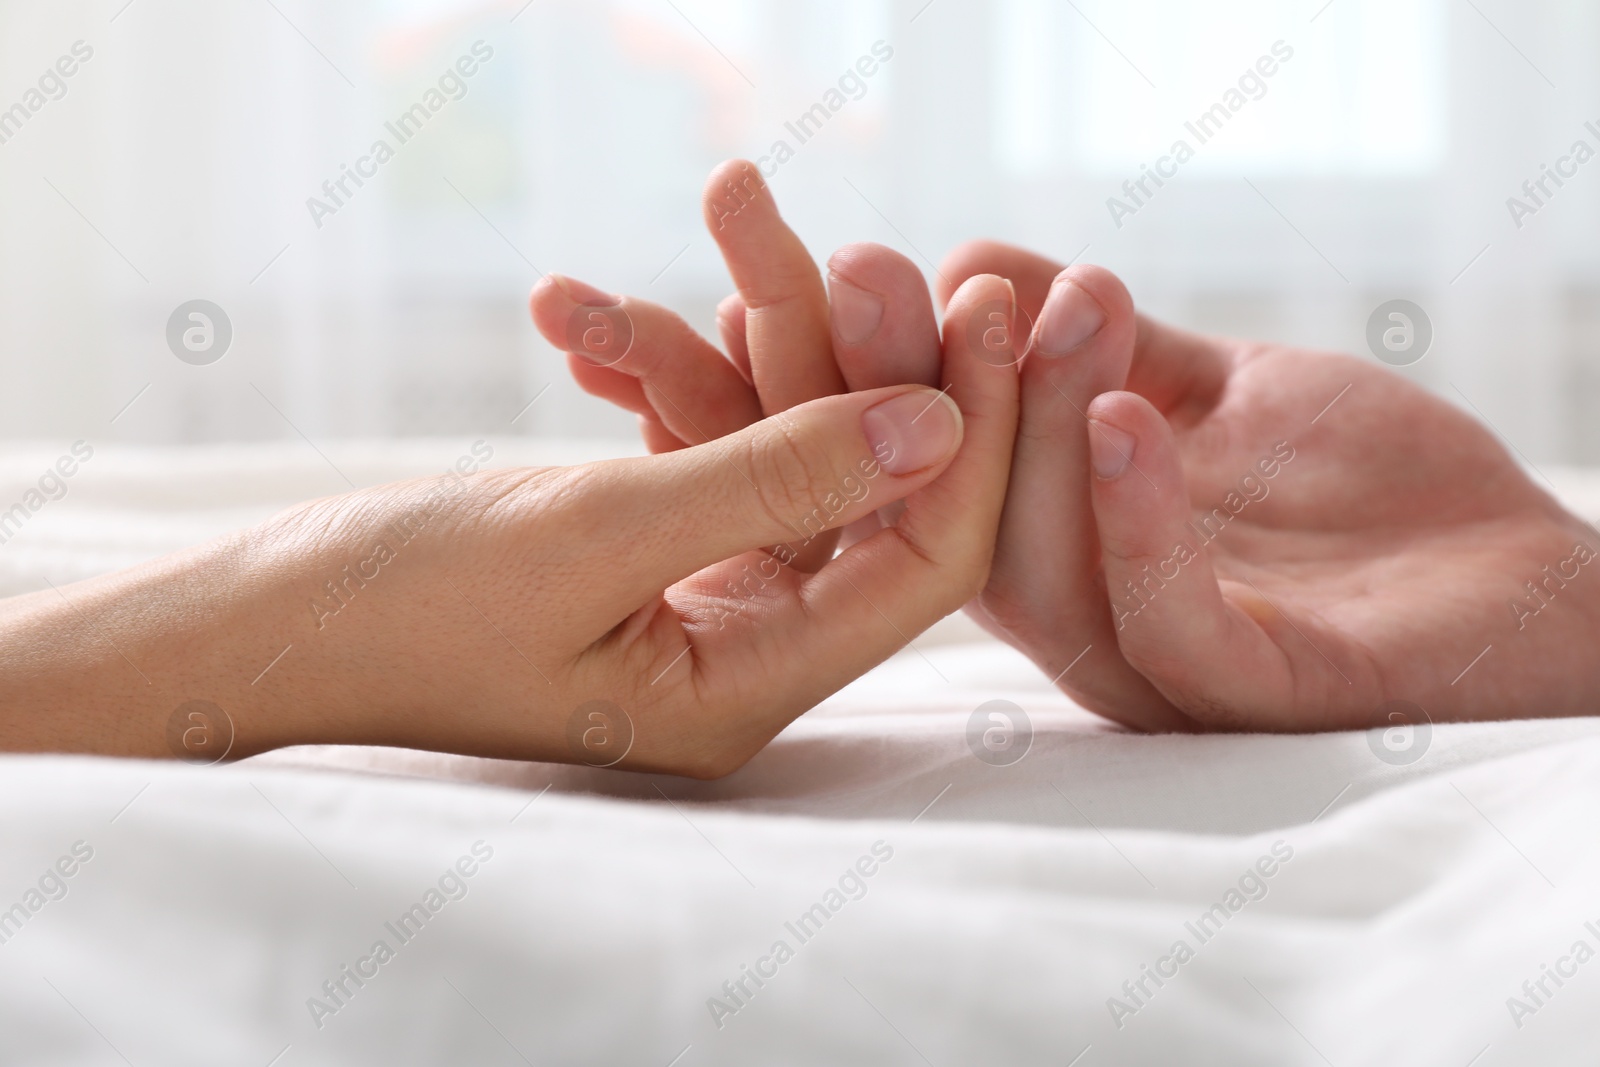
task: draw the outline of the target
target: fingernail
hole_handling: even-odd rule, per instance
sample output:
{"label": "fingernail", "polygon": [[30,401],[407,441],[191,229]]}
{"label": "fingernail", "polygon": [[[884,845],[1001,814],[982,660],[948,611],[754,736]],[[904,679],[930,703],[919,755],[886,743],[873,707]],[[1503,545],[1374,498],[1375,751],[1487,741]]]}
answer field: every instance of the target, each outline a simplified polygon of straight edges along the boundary
{"label": "fingernail", "polygon": [[1091,463],[1095,474],[1104,481],[1118,478],[1131,463],[1137,442],[1134,436],[1115,426],[1092,418],[1089,423]]}
{"label": "fingernail", "polygon": [[891,474],[900,475],[921,470],[945,459],[958,447],[962,433],[962,416],[955,402],[946,394],[923,388],[914,390],[878,404],[866,410],[862,416],[862,428],[878,464]]}
{"label": "fingernail", "polygon": [[1040,315],[1037,330],[1037,348],[1045,356],[1058,357],[1071,352],[1097,333],[1105,323],[1106,317],[1101,307],[1085,290],[1068,280],[1060,280],[1052,286]]}
{"label": "fingernail", "polygon": [[603,291],[582,281],[558,274],[552,274],[548,277],[574,303],[586,306],[614,306],[621,303],[621,298]]}
{"label": "fingernail", "polygon": [[877,295],[847,282],[830,272],[828,279],[832,320],[840,339],[849,344],[860,344],[870,339],[878,330],[884,311],[884,300]]}

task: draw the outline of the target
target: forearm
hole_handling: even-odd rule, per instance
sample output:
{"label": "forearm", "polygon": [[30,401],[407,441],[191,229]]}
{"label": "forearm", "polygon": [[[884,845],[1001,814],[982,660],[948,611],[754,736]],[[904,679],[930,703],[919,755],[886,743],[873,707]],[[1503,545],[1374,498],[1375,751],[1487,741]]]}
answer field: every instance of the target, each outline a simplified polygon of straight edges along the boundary
{"label": "forearm", "polygon": [[[217,744],[237,756],[315,736],[311,723],[293,713],[294,703],[250,684],[289,641],[281,608],[286,598],[274,595],[284,578],[250,533],[178,553],[124,572],[46,590],[0,603],[0,748],[12,751],[66,751],[164,758],[206,758]],[[189,732],[189,748],[169,746],[168,725],[177,709],[193,701],[207,701],[221,709],[226,718],[210,725],[212,736]]]}
{"label": "forearm", "polygon": [[[417,720],[412,704],[428,698],[396,676],[407,660],[395,653],[394,601],[410,598],[407,578],[384,576],[332,622],[312,609],[317,601],[341,608],[326,588],[400,512],[415,516],[411,492],[392,488],[302,504],[256,527],[125,571],[0,602],[0,750],[75,752],[209,762],[302,743],[406,743],[404,724]],[[426,570],[421,539],[399,569]],[[348,599],[356,584],[340,587]]]}
{"label": "forearm", "polygon": [[252,529],[125,571],[0,602],[0,751],[73,752],[214,762],[293,744],[378,744],[488,752],[506,749],[505,724],[484,716],[450,717],[452,710],[515,702],[523,708],[514,726],[519,751],[559,759],[561,722],[547,728],[524,682],[478,668],[477,658],[505,642],[449,579],[451,566],[471,566],[482,536],[461,533],[463,521],[528,476],[512,474],[474,483],[486,496],[441,492],[436,479],[391,485],[302,504]]}

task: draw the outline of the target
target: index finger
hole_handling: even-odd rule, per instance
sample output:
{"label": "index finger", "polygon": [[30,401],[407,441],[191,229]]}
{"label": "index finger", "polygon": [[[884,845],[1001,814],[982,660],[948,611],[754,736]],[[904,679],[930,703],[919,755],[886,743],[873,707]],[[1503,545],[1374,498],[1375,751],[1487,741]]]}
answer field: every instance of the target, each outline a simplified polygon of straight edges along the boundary
{"label": "index finger", "polygon": [[828,301],[819,270],[799,237],[783,222],[771,192],[757,167],[748,161],[732,160],[714,169],[704,190],[703,207],[707,228],[718,245],[745,306],[745,332],[752,375],[765,415],[772,415],[808,401],[846,391],[845,383],[834,360]]}

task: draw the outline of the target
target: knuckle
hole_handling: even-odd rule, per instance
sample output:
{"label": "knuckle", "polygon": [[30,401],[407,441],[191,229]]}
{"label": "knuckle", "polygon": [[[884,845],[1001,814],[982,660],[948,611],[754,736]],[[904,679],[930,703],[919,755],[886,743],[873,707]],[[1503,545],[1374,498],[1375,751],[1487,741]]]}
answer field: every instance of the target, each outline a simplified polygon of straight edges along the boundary
{"label": "knuckle", "polygon": [[987,613],[988,607],[984,600],[990,593],[993,558],[992,545],[964,543],[931,545],[919,542],[915,537],[907,537],[902,533],[907,547],[918,561],[917,568],[927,589],[933,590],[927,603],[945,615],[975,602]]}
{"label": "knuckle", "polygon": [[1170,556],[1176,545],[1163,528],[1140,526],[1118,529],[1100,529],[1099,536],[1102,552],[1111,559],[1119,562],[1122,569],[1132,575],[1144,566],[1155,566]]}
{"label": "knuckle", "polygon": [[778,416],[769,422],[768,430],[755,438],[750,444],[750,467],[756,489],[755,498],[764,515],[772,521],[775,528],[803,536],[806,519],[815,511],[828,483],[828,464],[826,456],[818,447],[804,439],[787,419]]}
{"label": "knuckle", "polygon": [[816,313],[820,294],[820,282],[813,268],[809,273],[799,269],[776,267],[741,291],[747,312],[796,316]]}

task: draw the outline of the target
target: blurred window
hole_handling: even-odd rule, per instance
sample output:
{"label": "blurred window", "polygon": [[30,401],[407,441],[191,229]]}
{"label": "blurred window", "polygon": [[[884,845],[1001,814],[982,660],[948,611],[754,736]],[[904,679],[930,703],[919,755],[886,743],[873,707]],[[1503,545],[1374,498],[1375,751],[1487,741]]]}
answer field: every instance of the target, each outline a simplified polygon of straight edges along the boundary
{"label": "blurred window", "polygon": [[[1307,3],[1248,0],[1224,5],[1178,0],[1144,0],[1140,3],[1043,0],[1003,0],[995,47],[997,148],[1003,167],[1021,177],[1073,171],[1123,174],[1166,153],[1180,136],[1199,149],[1190,167],[1195,171],[1347,175],[1420,175],[1441,164],[1446,146],[1445,23],[1441,0],[1331,0],[1340,7],[1309,18]],[[1280,40],[1293,56],[1272,75],[1246,87],[1246,101],[1221,132],[1201,146],[1183,127],[1215,104]]]}

